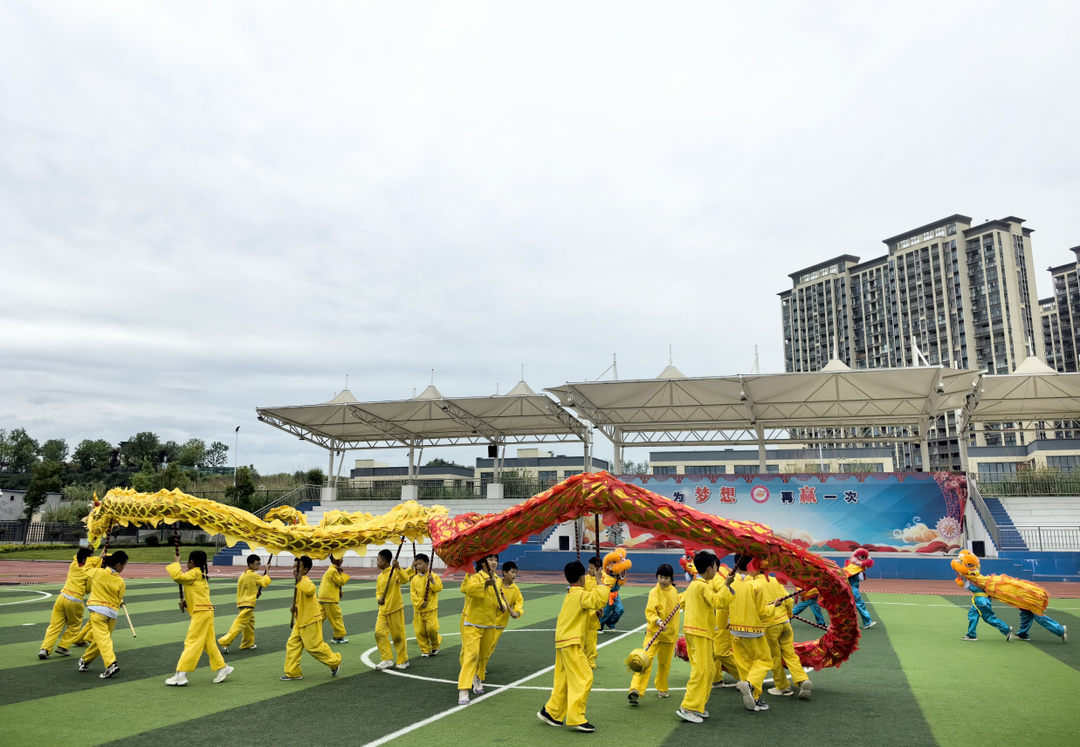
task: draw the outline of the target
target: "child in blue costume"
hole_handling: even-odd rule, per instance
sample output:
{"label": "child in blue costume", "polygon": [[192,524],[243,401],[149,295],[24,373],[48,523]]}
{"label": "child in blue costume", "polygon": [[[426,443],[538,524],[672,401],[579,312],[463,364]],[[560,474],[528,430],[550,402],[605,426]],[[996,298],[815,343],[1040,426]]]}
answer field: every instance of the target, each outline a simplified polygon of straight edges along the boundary
{"label": "child in blue costume", "polygon": [[1013,634],[1012,629],[997,617],[993,610],[990,598],[986,592],[969,578],[964,578],[963,587],[972,593],[972,605],[967,613],[969,622],[967,634],[961,638],[966,641],[977,641],[977,627],[980,617],[1007,637],[1006,642],[1011,641]]}
{"label": "child in blue costume", "polygon": [[860,581],[865,578],[864,571],[873,566],[873,561],[869,556],[869,552],[864,548],[857,548],[849,559],[844,569],[844,573],[848,578],[858,613],[864,629],[868,629],[876,625],[876,621],[872,620],[869,614],[859,588]]}
{"label": "child in blue costume", "polygon": [[608,605],[602,610],[600,621],[600,630],[603,631],[605,626],[610,630],[614,631],[616,624],[623,614],[624,610],[619,594],[618,585],[624,582],[621,578],[616,581],[616,585],[610,592]]}
{"label": "child in blue costume", "polygon": [[825,625],[826,621],[817,599],[819,592],[815,589],[811,589],[800,593],[799,597],[800,601],[792,610],[792,615],[798,615],[806,609],[810,608],[816,621],[820,625]]}

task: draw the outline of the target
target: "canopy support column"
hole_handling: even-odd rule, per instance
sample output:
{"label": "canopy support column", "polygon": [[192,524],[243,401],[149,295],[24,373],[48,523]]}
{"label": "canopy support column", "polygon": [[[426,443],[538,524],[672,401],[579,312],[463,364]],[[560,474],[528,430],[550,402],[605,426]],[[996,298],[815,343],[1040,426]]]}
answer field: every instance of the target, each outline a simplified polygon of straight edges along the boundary
{"label": "canopy support column", "polygon": [[756,434],[758,443],[758,448],[759,472],[763,474],[767,473],[767,453],[766,446],[764,442],[764,438],[763,427],[760,425],[755,425]]}

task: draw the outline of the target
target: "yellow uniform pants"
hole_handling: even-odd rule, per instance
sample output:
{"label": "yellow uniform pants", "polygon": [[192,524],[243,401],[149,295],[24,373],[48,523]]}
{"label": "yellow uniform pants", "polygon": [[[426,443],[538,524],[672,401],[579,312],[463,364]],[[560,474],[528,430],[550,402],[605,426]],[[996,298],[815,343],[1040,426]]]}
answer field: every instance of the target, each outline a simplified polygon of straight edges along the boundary
{"label": "yellow uniform pants", "polygon": [[[405,632],[404,607],[387,615],[380,611],[377,617],[375,629],[375,637],[382,661],[394,660],[396,651],[396,664],[403,664],[409,660]],[[394,645],[391,649],[391,640]]]}
{"label": "yellow uniform pants", "polygon": [[593,628],[591,621],[587,627],[582,646],[589,665],[591,669],[596,669],[597,653],[597,642],[599,626]]}
{"label": "yellow uniform pants", "polygon": [[505,629],[499,628],[492,628],[486,633],[482,639],[478,664],[478,675],[481,681],[486,681],[487,666],[488,662],[493,654],[499,639]]}
{"label": "yellow uniform pants", "polygon": [[116,618],[111,618],[96,612],[91,612],[90,620],[91,630],[90,644],[82,657],[84,661],[91,662],[100,655],[106,667],[110,665],[116,661],[111,636],[117,622]]}
{"label": "yellow uniform pants", "polygon": [[255,623],[253,607],[238,608],[238,613],[228,632],[216,641],[221,645],[227,647],[234,641],[236,637],[241,636],[240,650],[251,648],[255,643]]}
{"label": "yellow uniform pants", "polygon": [[750,638],[733,636],[734,654],[738,666],[740,679],[748,682],[753,686],[755,699],[761,698],[762,684],[766,675],[772,668],[772,658],[765,636]]}
{"label": "yellow uniform pants", "polygon": [[59,644],[60,648],[68,649],[77,638],[81,625],[83,613],[83,605],[79,602],[75,602],[60,594],[55,601],[50,620],[41,648],[50,652],[63,631],[67,630]]}
{"label": "yellow uniform pants", "polygon": [[552,693],[544,708],[555,721],[565,721],[566,725],[573,726],[586,722],[585,712],[593,681],[593,674],[582,647],[578,644],[557,649]]}
{"label": "yellow uniform pants", "polygon": [[713,682],[723,682],[723,672],[726,671],[737,679],[741,679],[736,661],[732,651],[732,638],[729,630],[724,629],[714,636],[714,657],[715,667],[713,677]]}
{"label": "yellow uniform pants", "polygon": [[437,651],[441,646],[441,638],[439,631],[438,609],[427,611],[420,611],[414,610],[413,623],[416,640],[422,652],[429,654],[433,651]]}
{"label": "yellow uniform pants", "polygon": [[711,691],[712,675],[714,667],[713,654],[713,638],[695,635],[686,635],[686,639],[691,671],[690,677],[687,683],[685,695],[681,705],[682,709],[700,712],[705,710]]}
{"label": "yellow uniform pants", "polygon": [[[657,660],[657,667],[654,686],[658,692],[667,692],[669,688],[668,679],[676,642],[661,642],[657,639],[646,651],[648,661],[646,667],[642,672],[634,674],[629,688],[636,691],[640,694],[644,694],[648,686],[654,659]],[[646,638],[646,644],[651,635]]]}
{"label": "yellow uniform pants", "polygon": [[459,657],[460,668],[458,684],[458,690],[466,690],[472,687],[474,677],[478,677],[482,680],[486,673],[479,668],[482,657],[486,666],[486,661],[490,656],[495,638],[496,628],[481,628],[470,625],[462,625],[462,642]]}
{"label": "yellow uniform pants", "polygon": [[317,660],[332,669],[337,668],[342,660],[341,654],[333,652],[323,639],[321,621],[301,627],[294,626],[286,644],[285,675],[291,677],[302,677],[301,656],[305,650]]}
{"label": "yellow uniform pants", "polygon": [[339,603],[334,603],[321,603],[325,618],[329,621],[335,638],[345,638],[347,633]]}
{"label": "yellow uniform pants", "polygon": [[772,668],[774,683],[774,687],[781,690],[787,689],[790,685],[788,678],[784,671],[785,662],[791,674],[791,679],[796,686],[808,678],[794,649],[794,635],[790,623],[778,624],[766,629],[766,636],[773,661]]}
{"label": "yellow uniform pants", "polygon": [[89,618],[88,618],[76,635],[74,641],[72,641],[72,645],[76,645],[90,640],[91,636],[91,626]]}
{"label": "yellow uniform pants", "polygon": [[183,651],[176,667],[177,672],[191,672],[195,670],[203,652],[207,653],[211,668],[216,671],[226,667],[225,662],[216,643],[214,631],[214,613],[211,609],[192,613],[187,634],[185,638]]}

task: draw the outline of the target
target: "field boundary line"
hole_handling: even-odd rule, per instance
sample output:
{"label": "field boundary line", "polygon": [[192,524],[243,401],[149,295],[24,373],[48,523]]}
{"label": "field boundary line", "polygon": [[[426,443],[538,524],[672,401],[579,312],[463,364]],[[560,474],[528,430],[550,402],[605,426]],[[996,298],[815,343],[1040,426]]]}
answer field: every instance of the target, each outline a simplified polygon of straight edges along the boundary
{"label": "field boundary line", "polygon": [[39,590],[23,589],[21,588],[18,590],[45,595],[40,597],[12,602],[4,602],[0,603],[0,606],[12,605],[31,602],[40,602],[52,597],[52,593]]}

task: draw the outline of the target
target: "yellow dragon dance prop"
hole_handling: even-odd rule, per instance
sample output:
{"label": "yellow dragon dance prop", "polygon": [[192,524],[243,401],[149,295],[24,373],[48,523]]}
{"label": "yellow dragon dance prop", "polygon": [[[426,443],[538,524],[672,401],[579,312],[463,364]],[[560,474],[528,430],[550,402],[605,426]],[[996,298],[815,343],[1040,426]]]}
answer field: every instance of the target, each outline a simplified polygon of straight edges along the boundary
{"label": "yellow dragon dance prop", "polygon": [[381,517],[363,513],[328,512],[318,526],[310,526],[295,510],[282,507],[268,514],[268,522],[239,509],[174,491],[143,495],[131,490],[111,490],[87,517],[89,539],[95,546],[114,524],[155,526],[180,521],[193,524],[212,534],[223,534],[230,547],[240,540],[275,553],[284,552],[321,559],[350,550],[366,552],[366,545],[396,541],[402,536],[416,541],[430,536],[436,553],[450,569],[462,569],[491,553],[497,553],[553,525],[601,513],[606,524],[623,523],[669,537],[679,538],[687,549],[712,549],[722,556],[732,552],[748,554],[758,559],[781,579],[804,589],[817,588],[821,605],[830,613],[829,629],[819,640],[800,642],[795,647],[803,664],[817,668],[840,666],[857,648],[860,635],[853,596],[844,572],[831,561],[774,535],[767,527],[753,522],[733,521],[702,513],[602,472],[577,475],[501,513],[484,515],[472,513],[451,517],[443,506],[424,507],[412,501],[399,504]]}
{"label": "yellow dragon dance prop", "polygon": [[412,501],[399,504],[386,514],[379,516],[364,513],[348,514],[332,510],[317,527],[308,525],[302,515],[289,507],[281,507],[268,513],[266,521],[235,507],[187,495],[177,490],[146,494],[132,490],[112,489],[92,509],[87,519],[89,541],[95,548],[113,526],[173,524],[183,522],[198,526],[212,535],[223,534],[230,548],[240,540],[275,554],[283,552],[323,559],[331,555],[339,557],[349,549],[364,555],[367,544],[379,544],[405,537],[413,541],[428,537],[427,523],[433,516],[446,515],[446,508],[439,506],[427,508]]}
{"label": "yellow dragon dance prop", "polygon": [[967,550],[961,550],[957,558],[951,561],[952,569],[958,573],[957,584],[963,588],[963,580],[968,579],[985,591],[991,599],[1002,602],[1016,608],[1026,610],[1038,615],[1044,615],[1049,601],[1049,595],[1043,588],[1032,582],[1005,575],[982,576],[980,572],[981,567],[979,558]]}

